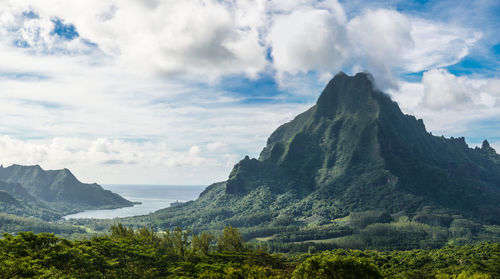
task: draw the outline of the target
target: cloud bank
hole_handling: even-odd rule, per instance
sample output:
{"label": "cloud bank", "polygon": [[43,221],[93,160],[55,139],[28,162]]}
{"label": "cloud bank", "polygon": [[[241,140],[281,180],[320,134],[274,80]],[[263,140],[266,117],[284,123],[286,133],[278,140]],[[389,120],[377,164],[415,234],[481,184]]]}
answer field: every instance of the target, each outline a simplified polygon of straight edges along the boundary
{"label": "cloud bank", "polygon": [[[84,0],[62,1],[0,0],[0,138],[1,163],[40,164],[47,168],[70,167],[88,181],[127,183],[146,176],[151,183],[207,183],[224,179],[233,163],[246,154],[257,156],[271,130],[311,105],[319,90],[333,74],[341,70],[350,73],[369,70],[375,77],[378,87],[389,92],[407,112],[422,117],[433,132],[448,135],[467,135],[475,144],[481,135],[489,134],[500,143],[500,135],[485,129],[483,124],[498,118],[500,102],[498,77],[460,76],[446,70],[478,49],[483,41],[492,42],[490,31],[440,18],[402,10],[392,6],[360,4],[356,9],[334,0],[315,1],[309,0],[238,0],[232,1],[216,0]],[[265,97],[260,92],[237,93],[225,89],[222,83],[228,78],[258,83],[269,76],[280,93]],[[420,77],[416,82],[404,79],[408,74]],[[249,104],[252,94],[258,95],[260,102]]]}
{"label": "cloud bank", "polygon": [[[0,24],[1,35],[12,44],[25,47],[25,51],[32,54],[83,55],[92,56],[95,63],[107,56],[117,66],[135,73],[164,76],[181,75],[212,80],[225,75],[242,74],[252,77],[271,71],[279,77],[285,74],[314,71],[323,74],[333,74],[344,68],[353,73],[364,69],[374,73],[382,88],[390,88],[396,86],[394,82],[399,73],[417,72],[453,64],[468,54],[470,49],[481,37],[481,32],[462,27],[410,16],[391,9],[366,10],[348,19],[342,6],[336,1],[214,1],[188,0],[184,1],[94,0],[77,0],[73,1],[49,0],[42,2],[4,0]],[[57,24],[61,27],[66,33],[57,32]]]}

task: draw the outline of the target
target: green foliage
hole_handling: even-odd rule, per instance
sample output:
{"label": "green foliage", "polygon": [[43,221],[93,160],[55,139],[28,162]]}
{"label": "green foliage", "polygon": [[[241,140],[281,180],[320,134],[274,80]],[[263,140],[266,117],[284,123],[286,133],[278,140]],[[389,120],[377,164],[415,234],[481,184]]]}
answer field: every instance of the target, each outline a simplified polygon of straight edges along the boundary
{"label": "green foliage", "polygon": [[0,232],[15,233],[19,231],[32,231],[36,233],[49,232],[58,234],[63,235],[72,235],[85,234],[85,230],[79,227],[63,224],[50,223],[36,218],[30,218],[22,217],[10,214],[0,213]]}
{"label": "green foliage", "polygon": [[243,239],[239,231],[231,226],[227,226],[229,227],[224,228],[223,234],[219,237],[217,244],[217,250],[220,252],[242,252],[246,250]]}
{"label": "green foliage", "polygon": [[380,252],[367,250],[363,251],[355,250],[335,250],[331,252],[334,256],[350,256],[367,259],[376,265],[381,273],[386,278],[421,278],[425,279],[429,278],[470,278],[466,276],[479,276],[476,278],[484,278],[480,276],[488,276],[491,278],[500,278],[500,243],[484,243],[476,245],[454,246],[447,246],[443,248],[434,250],[427,249],[425,250],[420,249],[407,251],[400,251]]}
{"label": "green foliage", "polygon": [[410,222],[406,216],[395,223],[379,224],[373,224],[368,226],[363,230],[361,231],[361,235],[367,242],[370,247],[376,247],[381,248],[390,247],[390,249],[413,249],[420,248],[420,241],[431,238],[430,234],[433,229],[428,225],[415,222]]}
{"label": "green foliage", "polygon": [[204,256],[208,255],[211,250],[212,245],[215,238],[215,237],[208,233],[204,232],[201,233],[197,235],[193,235],[191,241],[191,249],[196,252],[198,256]]}
{"label": "green foliage", "polygon": [[46,204],[40,201],[30,194],[23,186],[18,183],[7,183],[0,180],[0,212],[12,214],[25,217],[34,217],[46,220],[53,220],[61,218],[62,214],[53,208],[48,207]]}
{"label": "green foliage", "polygon": [[322,253],[322,254],[311,257],[306,260],[297,267],[293,273],[292,278],[297,279],[321,278],[342,279],[356,279],[360,278],[373,279],[381,279],[382,277],[374,264],[370,262],[366,259],[349,256],[345,257],[341,257],[336,255],[332,255],[328,253]]}
{"label": "green foliage", "polygon": [[457,275],[453,275],[440,273],[436,275],[436,279],[492,279],[492,277],[490,275],[482,273],[474,273],[464,271]]}
{"label": "green foliage", "polygon": [[[16,235],[4,234],[4,238],[0,240],[0,278],[288,278],[291,272],[291,265],[286,263],[280,258],[261,251],[238,252],[233,250],[228,250],[223,253],[214,253],[213,236],[206,233],[195,235],[178,228],[159,233],[149,228],[143,228],[136,230],[118,224],[112,226],[109,235],[95,237],[89,240],[81,240],[69,241],[47,233],[37,234],[29,232],[21,232]],[[227,235],[234,236],[238,234],[235,229],[229,229]]]}
{"label": "green foliage", "polygon": [[[19,232],[16,236],[6,233],[0,241],[0,278],[383,278],[431,278],[448,279],[469,278],[484,279],[500,278],[500,243],[485,243],[477,245],[449,246],[434,250],[391,251],[387,252],[336,249],[316,255],[306,254],[299,254],[288,260],[279,255],[272,255],[260,250],[251,249],[249,244],[234,245],[234,241],[242,241],[236,229],[228,227],[216,243],[214,236],[204,232],[194,234],[179,228],[162,232],[156,232],[150,228],[131,229],[120,224],[116,224],[111,227],[109,234],[84,240],[68,240],[46,233]],[[216,247],[228,247],[227,242],[231,243],[231,248],[218,252]],[[238,252],[234,246],[247,248]]]}
{"label": "green foliage", "polygon": [[379,211],[373,210],[374,211],[354,212],[350,213],[349,218],[349,224],[354,227],[362,229],[371,224],[378,223],[387,223],[391,221],[391,217],[387,212],[383,211]]}

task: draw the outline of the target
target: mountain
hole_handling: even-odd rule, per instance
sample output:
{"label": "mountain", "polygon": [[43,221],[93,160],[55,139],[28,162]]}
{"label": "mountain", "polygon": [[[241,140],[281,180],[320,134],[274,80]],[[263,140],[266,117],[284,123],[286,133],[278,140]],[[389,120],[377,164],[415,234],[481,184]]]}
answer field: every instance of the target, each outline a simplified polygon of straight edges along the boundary
{"label": "mountain", "polygon": [[5,168],[0,165],[0,190],[4,190],[31,207],[38,208],[45,208],[56,212],[55,214],[60,216],[72,212],[90,209],[119,208],[133,205],[133,203],[114,193],[108,190],[105,190],[97,184],[88,184],[80,182],[68,169],[56,170],[43,170],[39,165],[31,166],[13,165]]}
{"label": "mountain", "polygon": [[[0,190],[10,193],[12,195],[17,199],[25,201],[31,203],[36,203],[39,201],[29,193],[28,192],[21,184],[17,183],[7,183],[3,181],[0,181]],[[1,165],[0,168],[1,170]]]}
{"label": "mountain", "polygon": [[5,191],[1,191],[0,189],[0,206],[10,206],[21,207],[22,205],[21,206],[20,202],[7,192]]}
{"label": "mountain", "polygon": [[[48,205],[32,196],[20,183],[7,183],[3,181],[0,181],[0,192],[3,192],[3,198],[0,198],[0,204],[1,212],[26,217],[36,217],[51,220],[56,220],[63,216],[61,213],[49,207]],[[11,200],[11,202],[7,201]]]}
{"label": "mountain", "polygon": [[[168,208],[135,220],[148,220],[160,227],[180,226],[195,229],[220,228],[228,224],[242,228],[247,237],[263,236],[276,240],[289,230],[289,235],[298,235],[300,231],[310,230],[310,235],[301,239],[315,239],[363,232],[371,224],[393,222],[396,229],[406,225],[421,224],[456,231],[455,227],[467,223],[467,230],[472,231],[472,237],[482,231],[469,228],[472,223],[478,226],[500,224],[500,155],[485,141],[482,148],[470,149],[463,138],[448,138],[434,136],[427,131],[422,120],[402,113],[398,105],[387,95],[377,89],[370,74],[360,72],[353,77],[340,72],[328,84],[313,107],[277,129],[272,133],[258,159],[246,157],[235,165],[227,181],[210,185],[196,201],[173,208]],[[491,234],[495,237],[500,236],[500,230]],[[356,227],[361,218],[364,225]],[[433,234],[429,229],[425,235]]]}

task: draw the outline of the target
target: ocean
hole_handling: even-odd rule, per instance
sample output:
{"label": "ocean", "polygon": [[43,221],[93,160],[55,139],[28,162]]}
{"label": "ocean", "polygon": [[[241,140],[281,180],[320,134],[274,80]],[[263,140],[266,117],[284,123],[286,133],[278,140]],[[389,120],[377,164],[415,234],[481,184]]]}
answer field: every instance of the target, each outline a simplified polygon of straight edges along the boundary
{"label": "ocean", "polygon": [[131,216],[144,215],[170,206],[170,204],[177,201],[184,202],[197,199],[199,195],[207,186],[194,186],[172,185],[120,185],[114,184],[112,185],[101,185],[105,189],[110,190],[133,202],[141,202],[141,204],[134,205],[133,207],[128,207],[116,209],[90,210],[64,216],[63,219],[80,218],[86,218],[109,219],[120,217],[127,217]]}

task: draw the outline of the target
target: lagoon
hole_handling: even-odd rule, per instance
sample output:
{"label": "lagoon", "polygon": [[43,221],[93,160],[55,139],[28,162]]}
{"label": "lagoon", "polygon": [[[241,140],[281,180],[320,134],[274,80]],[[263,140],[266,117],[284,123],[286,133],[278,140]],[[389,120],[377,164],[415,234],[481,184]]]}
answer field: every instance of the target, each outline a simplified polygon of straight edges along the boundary
{"label": "lagoon", "polygon": [[138,202],[142,203],[130,207],[116,209],[90,210],[64,216],[64,220],[73,218],[78,219],[86,218],[107,219],[122,217],[127,217],[148,214],[163,208],[169,207],[171,203],[178,201],[185,202],[196,199],[207,186],[167,185],[135,185],[110,184],[101,186],[105,189],[110,190],[133,202]]}

